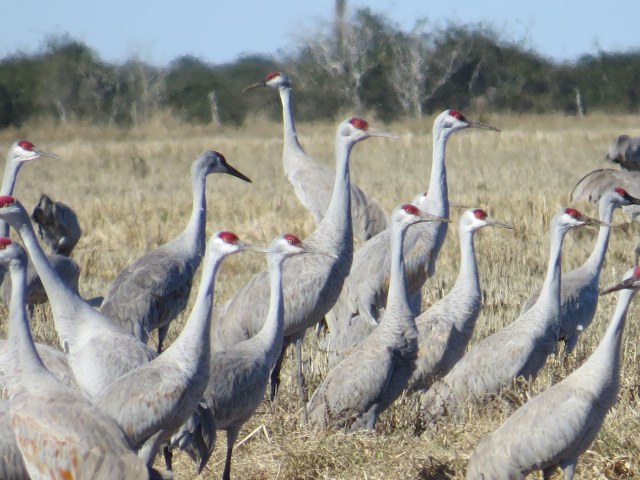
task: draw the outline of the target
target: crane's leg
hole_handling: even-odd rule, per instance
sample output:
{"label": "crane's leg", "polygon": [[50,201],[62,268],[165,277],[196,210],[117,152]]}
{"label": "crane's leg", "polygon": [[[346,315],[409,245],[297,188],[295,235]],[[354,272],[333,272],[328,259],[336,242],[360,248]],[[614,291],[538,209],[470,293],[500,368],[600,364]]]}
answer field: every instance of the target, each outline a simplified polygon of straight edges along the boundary
{"label": "crane's leg", "polygon": [[235,426],[230,426],[227,430],[227,447],[224,468],[222,476],[222,480],[230,480],[231,459],[232,457],[233,448],[239,432],[239,428]]}
{"label": "crane's leg", "polygon": [[291,340],[289,337],[284,337],[283,346],[280,355],[277,360],[271,373],[270,378],[270,401],[274,401],[278,390],[280,382],[280,372],[284,358],[287,347],[291,344]]}
{"label": "crane's leg", "polygon": [[163,449],[163,453],[165,465],[165,467],[168,471],[172,471],[172,461],[173,455],[171,450],[170,449],[168,444],[166,444]]}
{"label": "crane's leg", "polygon": [[161,326],[158,329],[158,343],[157,352],[159,355],[162,351],[162,345],[167,334],[169,329],[169,324]]}
{"label": "crane's leg", "polygon": [[567,356],[570,354],[575,347],[578,341],[580,335],[580,331],[576,331],[576,332],[569,336],[564,339],[565,346],[564,351],[564,355]]}
{"label": "crane's leg", "polygon": [[138,451],[138,457],[142,458],[145,462],[147,466],[152,467],[160,446],[161,436],[164,432],[163,430],[160,430],[147,439],[140,449]]}
{"label": "crane's leg", "polygon": [[302,363],[302,344],[305,334],[304,329],[301,334],[298,334],[294,340],[295,344],[297,379],[299,394],[301,405],[304,425],[308,424],[307,400]]}
{"label": "crane's leg", "polygon": [[560,466],[564,474],[564,480],[572,480],[574,476],[577,462],[577,458],[573,458],[571,459],[567,459],[560,463]]}

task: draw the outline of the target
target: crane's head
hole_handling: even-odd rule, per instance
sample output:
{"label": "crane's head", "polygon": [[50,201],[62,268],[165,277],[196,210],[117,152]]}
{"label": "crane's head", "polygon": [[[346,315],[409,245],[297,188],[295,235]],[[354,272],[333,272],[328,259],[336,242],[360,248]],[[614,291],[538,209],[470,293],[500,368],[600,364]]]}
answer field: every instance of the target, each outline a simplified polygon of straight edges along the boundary
{"label": "crane's head", "polygon": [[0,264],[9,267],[11,263],[16,263],[24,267],[26,263],[26,254],[23,248],[18,244],[6,237],[0,237]]}
{"label": "crane's head", "polygon": [[433,127],[434,136],[447,136],[453,133],[468,128],[475,128],[496,131],[500,131],[499,129],[490,125],[474,121],[469,119],[459,111],[450,109],[444,111],[435,119]]}
{"label": "crane's head", "polygon": [[465,229],[473,232],[487,226],[493,226],[508,229],[513,229],[513,227],[503,222],[490,218],[484,210],[479,208],[469,209],[462,214],[459,221],[461,229]]}
{"label": "crane's head", "polygon": [[314,254],[333,258],[337,258],[336,254],[317,249],[302,241],[295,235],[291,233],[286,233],[278,236],[271,242],[267,250],[268,254],[273,255],[280,256],[284,258],[302,254]]}
{"label": "crane's head", "polygon": [[228,231],[220,231],[211,236],[207,245],[206,251],[211,252],[216,251],[220,255],[226,256],[240,252],[250,250],[263,252],[264,250],[241,241],[235,233]]}
{"label": "crane's head", "polygon": [[632,290],[636,293],[640,288],[640,266],[636,266],[626,272],[621,282],[611,287],[601,290],[600,295],[606,294],[625,289],[626,290]]}
{"label": "crane's head", "polygon": [[251,180],[246,176],[228,164],[224,156],[218,152],[210,150],[206,150],[197,157],[192,166],[192,173],[197,176],[206,175],[213,173],[225,173],[241,179],[247,182],[251,183]]}
{"label": "crane's head", "polygon": [[284,73],[275,71],[267,74],[264,79],[249,86],[243,89],[243,92],[257,88],[263,87],[280,88],[291,88],[292,84],[290,78]]}
{"label": "crane's head", "polygon": [[605,155],[604,160],[616,163],[620,163],[623,159],[624,155],[624,150],[631,139],[629,135],[624,134],[619,136],[610,143],[607,154]]}
{"label": "crane's head", "polygon": [[17,140],[10,148],[7,156],[7,160],[19,163],[19,164],[42,157],[59,158],[58,155],[36,148],[34,144],[27,140]]}
{"label": "crane's head", "polygon": [[391,215],[391,224],[404,228],[417,223],[433,221],[448,223],[451,221],[446,218],[430,214],[413,204],[404,204],[395,208]]}
{"label": "crane's head", "polygon": [[637,198],[629,194],[625,189],[620,187],[616,187],[609,190],[601,197],[599,202],[610,203],[616,208],[624,206],[633,205],[640,205],[640,199]]}
{"label": "crane's head", "polygon": [[31,225],[28,215],[21,204],[12,196],[8,195],[0,195],[0,220],[2,220],[14,227],[18,227],[23,223],[27,223]]}
{"label": "crane's head", "polygon": [[391,133],[375,130],[370,128],[368,122],[361,118],[357,117],[351,117],[340,123],[337,129],[336,137],[338,141],[354,144],[371,137],[399,138],[398,136]]}
{"label": "crane's head", "polygon": [[611,226],[611,224],[587,216],[575,209],[571,208],[565,208],[556,214],[553,222],[556,226],[564,231],[566,231],[572,228],[589,225],[594,226]]}

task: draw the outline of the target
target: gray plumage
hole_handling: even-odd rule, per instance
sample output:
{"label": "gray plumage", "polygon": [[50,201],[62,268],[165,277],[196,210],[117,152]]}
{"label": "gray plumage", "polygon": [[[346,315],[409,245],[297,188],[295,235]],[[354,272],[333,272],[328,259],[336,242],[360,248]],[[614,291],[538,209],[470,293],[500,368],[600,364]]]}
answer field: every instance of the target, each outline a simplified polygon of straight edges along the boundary
{"label": "gray plumage", "polygon": [[[563,274],[561,288],[561,325],[558,339],[564,340],[566,353],[570,353],[575,346],[582,331],[589,326],[595,314],[598,301],[598,291],[599,279],[608,245],[614,208],[640,204],[640,199],[631,196],[622,188],[613,188],[606,191],[599,199],[599,219],[607,224],[600,227],[598,238],[595,247],[588,259],[579,267],[567,273]],[[532,292],[523,305],[521,312],[528,310],[538,299],[541,290],[537,289]]]}
{"label": "gray plumage", "polygon": [[314,393],[308,405],[309,421],[318,426],[353,430],[365,428],[373,430],[378,417],[400,394],[405,387],[415,367],[415,359],[417,352],[417,332],[413,313],[409,303],[403,253],[403,243],[406,231],[412,225],[422,221],[442,219],[425,214],[413,205],[404,205],[393,211],[391,219],[391,276],[387,306],[380,323],[373,333],[354,349],[351,354],[330,371]]}
{"label": "gray plumage", "polygon": [[[335,178],[335,172],[330,168],[316,161],[304,152],[298,140],[293,117],[292,95],[293,91],[290,77],[280,72],[272,72],[262,81],[247,87],[245,91],[253,88],[268,87],[278,89],[283,109],[284,138],[283,159],[285,174],[301,203],[313,215],[316,225],[319,225],[329,206]],[[387,224],[387,215],[377,201],[367,196],[356,184],[351,183],[350,187],[351,195],[351,212],[354,237],[364,242],[386,228]]]}
{"label": "gray plumage", "polygon": [[[345,345],[360,343],[373,324],[379,321],[380,311],[385,308],[390,275],[390,231],[387,229],[366,242],[355,254],[349,277],[345,281],[339,299],[327,318],[330,335],[326,349],[330,351]],[[414,203],[421,209],[438,216],[449,217],[449,207],[445,155],[446,143],[453,133],[471,127],[498,131],[495,127],[471,121],[457,111],[445,110],[433,122],[433,145],[431,173],[428,194],[422,194],[414,199]],[[405,261],[409,295],[414,315],[420,314],[422,295],[421,290],[427,278],[433,275],[435,268],[435,262],[446,235],[447,227],[446,223],[430,222],[416,225],[408,231],[405,241]],[[338,339],[339,344],[334,347],[333,336]]]}
{"label": "gray plumage", "polygon": [[445,296],[416,318],[416,325],[418,332],[418,354],[416,360],[416,367],[408,384],[409,390],[427,390],[436,379],[446,374],[463,356],[471,337],[481,309],[482,296],[477,265],[474,242],[475,233],[480,229],[489,226],[511,229],[512,227],[490,218],[483,209],[469,209],[462,214],[459,221],[459,234],[461,255],[459,274],[453,287]]}
{"label": "gray plumage", "polygon": [[186,228],[172,240],[141,257],[121,271],[112,282],[106,294],[100,310],[104,314],[125,330],[129,331],[137,338],[146,342],[151,331],[158,328],[158,352],[160,352],[170,323],[184,310],[188,302],[193,276],[201,261],[205,246],[206,196],[206,177],[213,173],[226,173],[237,177],[248,182],[252,181],[229,165],[222,154],[207,149],[194,160],[191,169],[191,179],[193,194],[192,212]]}
{"label": "gray plumage", "polygon": [[534,378],[545,363],[548,355],[555,351],[560,325],[561,248],[564,237],[567,231],[572,228],[600,222],[583,215],[575,209],[563,209],[554,216],[550,225],[550,261],[540,297],[533,307],[521,315],[513,322],[477,343],[451,370],[447,375],[434,383],[421,399],[420,420],[422,426],[429,425],[439,417],[446,414],[456,415],[459,411],[459,406],[467,400],[475,400],[486,394],[497,393],[517,377]]}
{"label": "gray plumage", "polygon": [[52,200],[47,194],[41,194],[40,199],[32,211],[31,217],[33,221],[37,226],[38,234],[50,251],[66,256],[70,256],[81,237],[82,231],[76,214],[71,207],[62,202]]}
{"label": "gray plumage", "polygon": [[609,189],[618,187],[624,189],[635,197],[640,197],[640,172],[636,171],[624,171],[609,169],[598,169],[589,173],[579,180],[573,189],[570,195],[570,202],[575,203],[584,200],[597,203],[602,195]]}
{"label": "gray plumage", "polygon": [[0,477],[4,480],[29,480],[30,478],[18,447],[17,441],[10,424],[9,413],[9,403],[8,399],[1,398],[0,401]]}
{"label": "gray plumage", "polygon": [[11,225],[19,234],[24,244],[46,290],[52,310],[55,327],[61,347],[68,355],[68,360],[81,391],[90,399],[115,380],[133,368],[147,362],[157,355],[144,344],[116,325],[107,317],[96,310],[63,282],[52,267],[38,242],[27,213],[19,202],[10,196],[0,196],[0,218]]}
{"label": "gray plumage", "polygon": [[621,342],[629,305],[640,287],[640,267],[635,267],[626,273],[623,281],[605,292],[621,290],[612,320],[600,344],[584,364],[559,383],[531,399],[514,413],[494,432],[483,438],[470,457],[467,473],[467,480],[494,479],[523,479],[527,474],[536,470],[542,470],[544,480],[550,479],[557,467],[563,470],[565,480],[573,479],[578,458],[591,444],[601,428],[607,413],[617,401],[619,389]]}
{"label": "gray plumage", "polygon": [[123,478],[149,478],[149,472],[144,464],[131,449],[124,434],[112,418],[99,413],[83,396],[59,382],[43,365],[34,347],[27,319],[25,305],[25,272],[26,256],[20,247],[3,237],[0,241],[0,262],[7,266],[12,277],[14,286],[10,303],[8,344],[12,355],[16,358],[14,367],[8,376],[10,397],[9,402],[9,418],[22,458],[31,478],[73,479],[109,479],[116,472]]}
{"label": "gray plumage", "polygon": [[[0,195],[12,195],[20,168],[27,162],[43,157],[58,158],[56,154],[40,150],[27,140],[17,140],[10,148],[7,154],[5,168],[0,191]],[[50,261],[60,276],[68,286],[78,292],[79,265],[67,255],[53,251],[48,255]],[[47,298],[41,283],[33,267],[30,262],[27,267],[27,302],[31,305],[46,303]],[[0,298],[6,306],[10,297],[11,285],[10,278],[0,286]],[[0,220],[0,235],[9,237],[9,225]]]}
{"label": "gray plumage", "polygon": [[192,415],[201,399],[209,380],[210,348],[210,325],[213,302],[213,287],[217,270],[225,256],[247,249],[247,245],[239,241],[237,236],[230,232],[218,232],[212,236],[206,248],[200,286],[194,306],[180,335],[162,354],[149,362],[131,370],[109,385],[94,398],[94,404],[103,412],[115,419],[125,432],[131,444],[148,465],[152,465],[159,447]]}
{"label": "gray plumage", "polygon": [[608,151],[604,158],[604,160],[619,164],[622,169],[629,170],[640,170],[640,137],[631,137],[627,135],[620,135],[610,143]]}
{"label": "gray plumage", "polygon": [[[335,303],[351,264],[353,253],[352,227],[350,211],[350,191],[349,158],[352,147],[357,143],[371,136],[390,136],[384,133],[371,130],[365,120],[355,117],[340,122],[336,134],[336,177],[331,203],[322,221],[305,241],[306,245],[315,250],[328,252],[334,256],[310,255],[296,256],[284,264],[283,271],[285,324],[284,341],[281,358],[287,346],[295,340],[299,346],[306,330],[319,322]],[[214,325],[215,333],[215,350],[223,350],[258,333],[267,317],[270,294],[268,272],[263,271],[252,278],[227,302],[220,308],[215,309]],[[274,369],[271,396],[275,395],[279,376],[280,360]],[[301,372],[301,360],[297,349],[298,372]]]}

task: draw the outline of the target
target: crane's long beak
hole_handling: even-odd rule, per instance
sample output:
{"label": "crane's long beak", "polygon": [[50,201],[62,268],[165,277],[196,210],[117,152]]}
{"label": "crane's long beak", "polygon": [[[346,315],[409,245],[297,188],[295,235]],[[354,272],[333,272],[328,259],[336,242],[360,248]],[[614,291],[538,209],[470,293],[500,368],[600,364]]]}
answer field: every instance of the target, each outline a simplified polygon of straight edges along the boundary
{"label": "crane's long beak", "polygon": [[634,205],[640,205],[640,199],[631,195],[627,193],[624,198],[631,204]]}
{"label": "crane's long beak", "polygon": [[600,291],[600,295],[603,295],[617,291],[625,289],[640,289],[640,282],[632,277],[625,280],[611,287],[604,289]]}
{"label": "crane's long beak", "polygon": [[56,158],[60,158],[59,155],[36,148],[33,149],[34,153],[36,153],[36,156],[43,157]]}
{"label": "crane's long beak", "polygon": [[400,136],[396,134],[390,132],[386,132],[373,129],[368,129],[367,132],[369,137],[380,137],[396,139],[400,139]]}
{"label": "crane's long beak", "polygon": [[267,249],[263,247],[255,246],[249,243],[241,241],[240,241],[235,244],[243,251],[252,251],[262,253],[268,253]]}
{"label": "crane's long beak", "polygon": [[226,165],[227,171],[224,173],[226,173],[241,179],[247,182],[252,183],[251,179],[246,176],[233,167],[227,163]]}
{"label": "crane's long beak", "polygon": [[469,121],[469,127],[474,128],[476,128],[500,132],[501,130],[493,126],[479,122],[471,121]]}
{"label": "crane's long beak", "polygon": [[512,230],[515,228],[514,227],[503,222],[489,218],[486,218],[485,221],[488,225]]}
{"label": "crane's long beak", "polygon": [[261,82],[257,82],[246,87],[241,91],[244,92],[254,89],[262,87],[266,87],[266,83],[263,81],[259,81]]}
{"label": "crane's long beak", "polygon": [[580,220],[584,222],[584,225],[591,226],[602,226],[611,227],[615,226],[612,223],[606,222],[590,217],[583,215],[581,219]]}
{"label": "crane's long beak", "polygon": [[435,222],[450,223],[451,221],[449,218],[437,216],[421,210],[419,215],[420,219],[420,221],[425,222],[433,221]]}

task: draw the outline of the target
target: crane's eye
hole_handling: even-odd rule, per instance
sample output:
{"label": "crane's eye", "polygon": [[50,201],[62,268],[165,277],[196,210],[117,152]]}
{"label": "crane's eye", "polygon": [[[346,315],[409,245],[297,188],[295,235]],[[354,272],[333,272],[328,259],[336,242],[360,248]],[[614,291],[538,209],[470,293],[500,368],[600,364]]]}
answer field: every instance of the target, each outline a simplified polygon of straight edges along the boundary
{"label": "crane's eye", "polygon": [[409,214],[417,216],[419,215],[419,210],[415,205],[411,204],[406,204],[402,206],[402,209]]}
{"label": "crane's eye", "polygon": [[13,242],[8,238],[4,237],[0,237],[0,250],[3,250],[11,244]]}
{"label": "crane's eye", "polygon": [[459,112],[454,110],[450,110],[449,114],[455,118],[460,121],[466,122],[467,120],[464,115]]}
{"label": "crane's eye", "polygon": [[487,215],[485,211],[481,209],[475,209],[473,212],[474,216],[478,219],[481,220],[485,220],[487,217]]}
{"label": "crane's eye", "polygon": [[363,119],[358,117],[354,117],[349,120],[349,123],[355,127],[356,128],[365,131],[369,130],[368,129],[368,123]]}
{"label": "crane's eye", "polygon": [[564,212],[573,218],[578,219],[582,217],[582,214],[578,211],[572,208],[566,208]]}
{"label": "crane's eye", "polygon": [[282,237],[290,244],[296,246],[301,244],[301,243],[300,239],[296,236],[292,234],[286,234]]}
{"label": "crane's eye", "polygon": [[32,151],[33,151],[34,147],[34,145],[30,142],[26,140],[22,140],[18,142],[18,146],[25,150]]}
{"label": "crane's eye", "polygon": [[0,196],[0,208],[5,207],[11,205],[15,203],[15,198],[9,195],[2,195],[4,196]]}
{"label": "crane's eye", "polygon": [[234,232],[223,231],[217,236],[226,243],[234,245],[239,241],[239,239],[236,234],[232,233]]}

